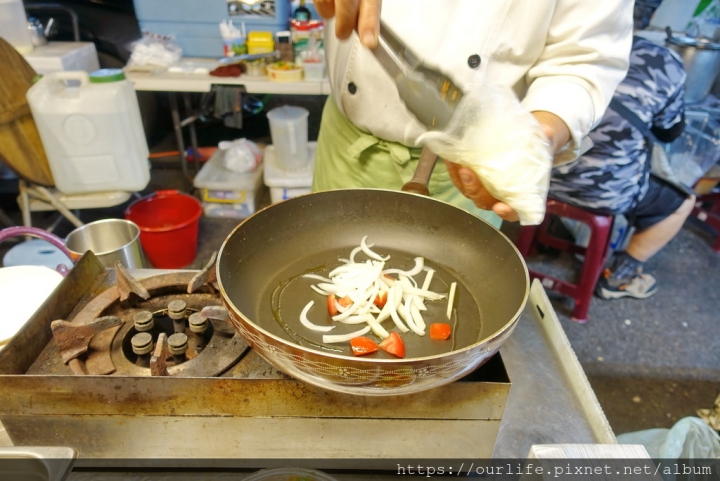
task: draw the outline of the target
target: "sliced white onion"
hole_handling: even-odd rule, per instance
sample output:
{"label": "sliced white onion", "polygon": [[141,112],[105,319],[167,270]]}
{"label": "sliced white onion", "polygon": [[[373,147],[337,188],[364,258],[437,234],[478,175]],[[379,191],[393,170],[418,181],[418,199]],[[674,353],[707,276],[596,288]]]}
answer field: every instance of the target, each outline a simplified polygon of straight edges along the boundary
{"label": "sliced white onion", "polygon": [[415,325],[419,330],[423,331],[424,336],[424,331],[426,327],[426,324],[419,309],[413,304],[410,307],[410,312],[413,319]]}
{"label": "sliced white onion", "polygon": [[392,319],[396,326],[401,332],[406,333],[409,329],[405,325],[400,318],[398,314],[398,307],[402,301],[402,293],[399,285],[395,288],[391,289],[388,295],[388,303],[390,306],[389,311]]}
{"label": "sliced white onion", "polygon": [[323,335],[323,343],[329,344],[334,343],[346,342],[358,337],[362,336],[370,332],[371,328],[370,326],[367,326],[362,329],[351,333],[346,334],[330,335]]}
{"label": "sliced white onion", "polygon": [[339,321],[337,321],[346,324],[360,324],[368,322],[368,317],[373,317],[368,314],[360,314],[358,315],[350,316],[346,318]]}
{"label": "sliced white onion", "polygon": [[335,326],[323,326],[317,325],[309,321],[307,317],[308,312],[314,304],[314,301],[310,301],[303,310],[300,315],[300,322],[307,328],[314,331],[328,332],[335,328]]}
{"label": "sliced white onion", "polygon": [[446,314],[449,321],[451,318],[452,308],[453,308],[455,292],[456,292],[457,282],[452,282],[450,286],[450,290],[449,292],[447,310]]}
{"label": "sliced white onion", "polygon": [[397,269],[388,269],[383,272],[385,274],[401,274],[410,277],[414,276],[422,272],[424,264],[424,257],[415,257],[415,265],[412,269],[408,271]]}
{"label": "sliced white onion", "polygon": [[405,294],[409,294],[422,297],[433,300],[439,300],[444,299],[447,295],[410,287],[403,287],[403,291]]}
{"label": "sliced white onion", "polygon": [[361,245],[360,246],[363,252],[369,257],[376,260],[381,261],[386,261],[390,259],[390,256],[383,257],[371,250],[369,246],[366,243],[367,237],[369,236],[364,236],[361,241]]}
{"label": "sliced white onion", "polygon": [[383,339],[389,336],[389,333],[383,327],[372,315],[368,315],[367,322],[371,329],[374,334],[382,339]]}
{"label": "sliced white onion", "polygon": [[326,282],[327,283],[332,281],[328,278],[314,274],[306,274],[301,277],[311,279],[318,280],[322,282]]}
{"label": "sliced white onion", "polygon": [[363,249],[359,246],[356,246],[351,252],[349,259],[351,263],[355,263],[355,256]]}
{"label": "sliced white onion", "polygon": [[422,327],[416,323],[416,320],[412,314],[413,307],[418,314],[420,313],[413,304],[413,296],[408,296],[403,307],[405,315],[404,317],[407,324],[410,329],[416,334],[420,336],[424,336],[425,334],[423,327]]}
{"label": "sliced white onion", "polygon": [[431,268],[425,268],[427,269],[427,273],[422,286],[422,290],[429,290],[430,285],[435,272],[435,270]]}
{"label": "sliced white onion", "polygon": [[321,289],[315,285],[311,285],[311,288],[315,291],[322,295],[326,296],[330,294],[330,293],[322,289]]}

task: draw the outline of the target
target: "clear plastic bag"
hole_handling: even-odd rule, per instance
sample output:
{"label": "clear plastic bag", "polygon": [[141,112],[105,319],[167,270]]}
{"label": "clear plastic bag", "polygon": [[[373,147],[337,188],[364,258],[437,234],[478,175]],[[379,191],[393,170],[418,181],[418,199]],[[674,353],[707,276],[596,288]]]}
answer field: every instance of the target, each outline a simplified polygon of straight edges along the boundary
{"label": "clear plastic bag", "polygon": [[244,138],[231,141],[223,141],[218,144],[219,149],[224,151],[223,165],[227,170],[238,173],[248,173],[254,171],[262,161],[263,153],[255,143]]}
{"label": "clear plastic bag", "polygon": [[170,37],[163,36],[148,32],[143,32],[143,38],[135,43],[128,64],[132,66],[154,66],[167,67],[179,61],[182,56],[182,50],[176,42]]}
{"label": "clear plastic bag", "polygon": [[436,154],[442,158],[471,168],[479,177],[488,191],[496,198],[513,208],[519,217],[521,225],[535,225],[540,223],[544,218],[552,161],[548,140],[534,117],[522,107],[510,87],[481,85],[471,85],[458,106],[451,122],[444,132],[430,131],[420,137],[419,142],[427,146]]}
{"label": "clear plastic bag", "polygon": [[698,417],[687,417],[680,420],[670,429],[652,429],[618,435],[617,439],[619,444],[643,444],[651,458],[656,459],[720,459],[720,435]]}

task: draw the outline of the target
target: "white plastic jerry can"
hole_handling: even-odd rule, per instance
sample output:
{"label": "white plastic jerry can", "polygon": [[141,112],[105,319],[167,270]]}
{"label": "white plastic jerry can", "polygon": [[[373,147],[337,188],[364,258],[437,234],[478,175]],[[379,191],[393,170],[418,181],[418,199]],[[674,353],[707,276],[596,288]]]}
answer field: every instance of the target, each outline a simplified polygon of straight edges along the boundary
{"label": "white plastic jerry can", "polygon": [[72,194],[112,191],[139,191],[146,187],[150,178],[147,141],[145,137],[136,94],[133,87],[120,69],[102,69],[89,74],[83,71],[57,72],[44,76],[28,90],[27,99],[41,138],[57,188],[61,193]]}

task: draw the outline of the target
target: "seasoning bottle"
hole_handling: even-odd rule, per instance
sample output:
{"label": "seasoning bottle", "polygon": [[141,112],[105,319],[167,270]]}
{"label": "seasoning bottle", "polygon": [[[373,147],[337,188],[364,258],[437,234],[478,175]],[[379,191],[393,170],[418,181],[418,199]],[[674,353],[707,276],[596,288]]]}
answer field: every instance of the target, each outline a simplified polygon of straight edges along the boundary
{"label": "seasoning bottle", "polygon": [[305,0],[299,0],[299,7],[294,11],[293,18],[300,21],[309,21],[311,18],[311,13],[309,9],[305,5]]}
{"label": "seasoning bottle", "polygon": [[276,33],[277,41],[276,47],[280,55],[282,61],[290,62],[294,62],[294,50],[293,46],[291,42],[291,31],[281,31]]}

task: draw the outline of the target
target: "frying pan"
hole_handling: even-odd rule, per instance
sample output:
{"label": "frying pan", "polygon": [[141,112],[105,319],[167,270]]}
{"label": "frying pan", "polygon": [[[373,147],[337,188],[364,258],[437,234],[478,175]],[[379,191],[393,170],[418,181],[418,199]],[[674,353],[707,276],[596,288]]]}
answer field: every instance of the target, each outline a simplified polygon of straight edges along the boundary
{"label": "frying pan", "polygon": [[[360,395],[392,395],[414,393],[454,381],[478,367],[495,353],[512,332],[528,298],[529,280],[526,265],[514,245],[499,231],[482,219],[444,202],[414,193],[372,189],[349,189],[313,193],[269,206],[240,223],[223,243],[218,258],[217,275],[222,297],[235,328],[266,360],[288,375],[326,389]],[[321,333],[305,330],[299,322],[299,314],[310,299],[316,301],[308,316],[314,322],[331,324],[323,297],[309,289],[313,281],[301,276],[310,272],[325,274],[340,264],[337,258],[346,258],[365,235],[377,253],[392,255],[386,267],[411,268],[415,256],[424,256],[427,265],[437,270],[430,289],[445,293],[450,282],[458,282],[455,304],[457,316],[451,341],[435,341],[409,333],[402,336],[406,346],[406,358],[399,359],[382,352],[366,357],[354,357],[348,345],[322,345]],[[445,303],[429,303],[427,323],[444,322]],[[332,334],[340,334],[357,330],[357,325],[337,325]]]}

